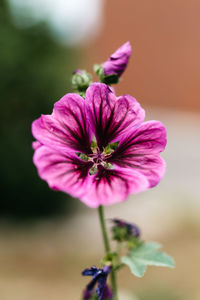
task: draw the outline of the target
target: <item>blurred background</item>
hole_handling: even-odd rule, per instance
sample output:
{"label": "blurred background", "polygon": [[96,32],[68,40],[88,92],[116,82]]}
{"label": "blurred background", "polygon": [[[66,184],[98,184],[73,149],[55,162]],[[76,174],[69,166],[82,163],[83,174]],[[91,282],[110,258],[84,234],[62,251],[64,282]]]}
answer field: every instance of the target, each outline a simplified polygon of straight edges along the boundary
{"label": "blurred background", "polygon": [[114,50],[129,39],[133,47],[133,53],[128,68],[116,90],[117,94],[130,94],[137,98],[146,110],[148,119],[159,119],[166,125],[168,132],[168,146],[163,156],[167,162],[167,172],[162,182],[156,188],[128,199],[125,203],[106,208],[106,218],[119,217],[135,223],[141,227],[144,239],[157,240],[163,243],[165,251],[172,255],[176,261],[176,269],[149,268],[143,279],[132,278],[127,269],[123,271],[119,279],[121,300],[200,300],[199,280],[200,276],[200,145],[200,20],[199,16],[200,0],[172,0],[164,1],[156,0],[140,1],[128,0],[0,0],[0,88],[1,100],[0,121],[1,145],[0,149],[1,165],[0,179],[1,185],[0,216],[0,300],[49,300],[80,299],[81,291],[88,280],[79,275],[85,267],[99,264],[103,251],[97,212],[86,207],[77,200],[62,193],[49,190],[46,183],[39,179],[35,168],[32,163],[32,147],[31,122],[42,114],[50,114],[54,102],[64,94],[71,91],[70,82],[72,72],[78,68],[84,68],[91,72],[93,64],[105,61]]}

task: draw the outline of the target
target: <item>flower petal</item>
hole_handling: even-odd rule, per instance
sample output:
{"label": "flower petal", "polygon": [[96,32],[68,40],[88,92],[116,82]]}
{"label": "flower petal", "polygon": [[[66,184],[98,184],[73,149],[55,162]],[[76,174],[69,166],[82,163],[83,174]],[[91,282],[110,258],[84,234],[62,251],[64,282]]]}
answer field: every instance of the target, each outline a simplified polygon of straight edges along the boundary
{"label": "flower petal", "polygon": [[98,83],[94,83],[88,88],[86,92],[86,96],[85,100],[87,105],[89,121],[92,127],[92,129],[96,137],[98,145],[101,151],[109,143],[118,139],[122,133],[126,133],[132,127],[140,124],[144,119],[145,113],[138,102],[132,97],[128,95],[122,96],[117,98],[108,86],[104,84]]}
{"label": "flower petal", "polygon": [[124,135],[118,147],[112,155],[108,160],[108,162],[113,163],[121,167],[138,169],[136,170],[141,173],[147,177],[149,182],[149,187],[153,187],[160,181],[164,174],[165,170],[165,164],[164,160],[160,157],[159,153],[165,149],[166,143],[166,130],[164,126],[161,122],[155,121],[147,121],[137,128],[133,128],[131,134],[131,130],[129,131],[130,135]]}
{"label": "flower petal", "polygon": [[32,132],[34,137],[41,143],[47,146],[61,150],[65,152],[71,148],[77,151],[84,153],[91,153],[90,145],[91,143],[91,131],[87,122],[85,112],[85,102],[83,98],[76,94],[68,94],[55,103],[53,113],[50,115],[43,115],[38,119],[33,122],[32,127]]}
{"label": "flower petal", "polygon": [[39,148],[39,147],[43,145],[39,142],[38,141],[34,141],[32,144],[33,151],[34,150],[35,150]]}
{"label": "flower petal", "polygon": [[106,285],[103,292],[103,299],[108,299],[106,300],[110,299],[113,299],[113,294],[111,289],[106,283]]}
{"label": "flower petal", "polygon": [[70,154],[64,154],[45,146],[41,146],[35,151],[33,159],[34,163],[38,170],[39,176],[43,179],[48,183],[50,188],[68,193],[74,197],[78,197],[80,198],[85,195],[90,187],[91,179],[88,173],[93,164],[92,162],[86,162],[81,160],[74,155]]}
{"label": "flower petal", "polygon": [[[108,278],[108,273],[110,272],[110,270],[108,266],[104,266],[106,267],[103,267],[101,276],[99,276],[98,283],[98,285],[96,291],[98,298],[98,300],[102,300],[104,295],[104,291],[106,286],[107,276]],[[109,270],[109,272],[107,270],[108,268]],[[106,270],[105,272],[104,269],[106,269]]]}
{"label": "flower petal", "polygon": [[85,196],[83,196],[81,200],[87,205],[91,207],[97,207],[100,205],[110,205],[119,202],[125,201],[127,197],[130,193],[135,194],[148,188],[148,182],[145,176],[140,173],[136,170],[132,169],[128,169],[117,167],[114,169],[106,169],[102,166],[99,166],[99,170],[97,174],[92,176],[93,181],[90,189]]}
{"label": "flower petal", "polygon": [[104,74],[107,75],[115,74],[119,76],[123,75],[122,74],[125,70],[127,66],[131,53],[132,49],[131,48],[130,42],[127,42],[124,44],[114,52],[106,62],[104,62],[102,66],[104,70]]}

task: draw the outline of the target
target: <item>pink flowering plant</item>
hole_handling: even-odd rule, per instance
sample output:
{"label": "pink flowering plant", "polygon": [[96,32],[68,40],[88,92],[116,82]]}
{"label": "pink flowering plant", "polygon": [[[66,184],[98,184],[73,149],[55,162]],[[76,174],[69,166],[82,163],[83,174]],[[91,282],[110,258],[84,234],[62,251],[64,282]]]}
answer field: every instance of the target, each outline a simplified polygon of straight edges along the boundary
{"label": "pink flowering plant", "polygon": [[[111,250],[106,228],[103,207],[125,201],[130,194],[135,194],[153,187],[159,183],[165,172],[165,163],[160,154],[166,147],[166,129],[160,121],[144,121],[145,112],[136,99],[129,95],[116,96],[111,85],[117,83],[127,66],[131,53],[131,44],[127,42],[111,55],[107,61],[100,65],[95,65],[94,70],[101,82],[92,82],[92,76],[84,70],[75,70],[72,79],[72,87],[76,93],[68,93],[55,103],[52,114],[48,115],[43,115],[32,123],[32,133],[36,140],[33,144],[34,152],[33,160],[40,177],[47,182],[51,189],[65,192],[78,199],[90,207],[98,209],[106,253],[99,268],[95,266],[83,270],[82,275],[92,277],[83,292],[82,299],[96,299],[101,300],[109,299],[118,300],[116,276],[123,266],[128,266],[135,276],[142,277],[148,265],[173,267],[174,263],[171,257],[160,251],[161,246],[157,243],[143,241],[140,237],[140,231],[137,225],[118,219],[112,219],[112,239],[116,241],[117,245],[126,249],[126,255],[120,257],[120,252]],[[109,276],[112,280],[110,285],[107,281]]]}

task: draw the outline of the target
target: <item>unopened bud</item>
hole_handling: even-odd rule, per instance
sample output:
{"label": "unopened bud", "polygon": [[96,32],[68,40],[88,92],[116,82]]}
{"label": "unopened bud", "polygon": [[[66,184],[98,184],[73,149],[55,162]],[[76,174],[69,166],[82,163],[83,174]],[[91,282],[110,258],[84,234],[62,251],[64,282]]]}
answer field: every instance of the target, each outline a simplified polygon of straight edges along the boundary
{"label": "unopened bud", "polygon": [[111,221],[115,224],[114,225],[112,228],[113,235],[113,239],[120,241],[127,241],[131,239],[132,238],[139,238],[140,236],[140,230],[137,225],[130,223],[124,221],[119,219],[114,219]]}
{"label": "unopened bud", "polygon": [[92,82],[91,77],[91,75],[84,70],[77,69],[73,74],[72,79],[72,86],[75,91],[81,92],[85,92],[86,90]]}
{"label": "unopened bud", "polygon": [[114,84],[118,82],[119,78],[125,70],[127,66],[132,50],[131,47],[130,42],[126,42],[111,55],[107,61],[106,61],[101,65],[96,65],[95,64],[94,69],[96,73],[99,77],[101,81],[107,84]]}

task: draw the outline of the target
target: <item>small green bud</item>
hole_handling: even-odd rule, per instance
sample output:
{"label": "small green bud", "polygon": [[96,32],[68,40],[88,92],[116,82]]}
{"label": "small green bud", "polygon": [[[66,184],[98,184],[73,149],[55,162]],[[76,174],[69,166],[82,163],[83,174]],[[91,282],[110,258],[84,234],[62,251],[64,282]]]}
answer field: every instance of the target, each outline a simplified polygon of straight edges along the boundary
{"label": "small green bud", "polygon": [[126,242],[128,247],[129,248],[133,248],[140,243],[140,231],[136,224],[129,223],[119,219],[113,219],[112,221],[114,224],[114,226],[112,226],[112,238],[117,241],[120,242]]}
{"label": "small green bud", "polygon": [[120,228],[120,227],[115,226],[113,227],[112,228],[113,239],[119,242],[126,241],[128,237],[127,234],[127,229],[124,227]]}
{"label": "small green bud", "polygon": [[92,82],[92,79],[91,74],[87,73],[85,70],[81,70],[77,69],[73,74],[72,79],[72,88],[76,91],[78,91],[81,95],[84,94],[84,93]]}

